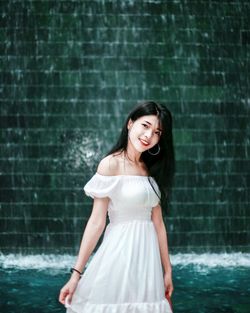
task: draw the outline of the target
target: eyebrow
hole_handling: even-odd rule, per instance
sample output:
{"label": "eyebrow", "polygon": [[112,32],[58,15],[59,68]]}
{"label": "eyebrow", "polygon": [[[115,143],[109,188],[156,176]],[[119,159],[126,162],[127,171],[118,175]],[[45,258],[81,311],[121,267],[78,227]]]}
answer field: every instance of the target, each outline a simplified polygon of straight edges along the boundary
{"label": "eyebrow", "polygon": [[[145,120],[146,123],[152,126],[152,124],[150,122]],[[158,128],[156,129],[162,132],[162,129],[160,128]]]}

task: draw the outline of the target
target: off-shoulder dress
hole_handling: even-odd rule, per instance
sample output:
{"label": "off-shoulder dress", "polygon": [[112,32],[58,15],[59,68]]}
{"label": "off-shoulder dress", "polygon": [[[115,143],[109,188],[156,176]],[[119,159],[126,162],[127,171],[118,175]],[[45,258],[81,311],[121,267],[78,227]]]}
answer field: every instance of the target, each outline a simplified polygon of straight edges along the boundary
{"label": "off-shoulder dress", "polygon": [[163,272],[157,235],[154,225],[151,219],[152,208],[159,204],[159,189],[157,183],[152,177],[131,175],[105,176],[96,173],[83,188],[87,196],[99,198],[107,197],[110,199],[108,209],[109,222],[105,230],[102,242],[86,268],[84,273],[77,286],[72,298],[71,304],[67,306],[67,313],[172,313],[171,309],[165,295]]}

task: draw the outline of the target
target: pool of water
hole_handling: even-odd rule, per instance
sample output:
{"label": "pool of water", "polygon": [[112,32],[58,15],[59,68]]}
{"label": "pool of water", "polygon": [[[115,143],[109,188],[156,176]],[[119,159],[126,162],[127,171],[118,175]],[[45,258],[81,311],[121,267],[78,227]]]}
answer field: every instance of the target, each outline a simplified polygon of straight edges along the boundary
{"label": "pool of water", "polygon": [[[218,313],[222,312],[233,313],[250,313],[250,254],[235,253],[233,254],[177,254],[171,256],[171,261],[173,265],[173,278],[175,290],[172,299],[175,313],[185,312],[186,313]],[[46,255],[26,256],[9,254],[11,255],[0,255],[0,279],[1,283],[0,300],[0,312],[7,313],[34,313],[65,312],[64,308],[58,301],[58,297],[59,291],[69,277],[68,270],[75,261],[75,257],[67,255]]]}

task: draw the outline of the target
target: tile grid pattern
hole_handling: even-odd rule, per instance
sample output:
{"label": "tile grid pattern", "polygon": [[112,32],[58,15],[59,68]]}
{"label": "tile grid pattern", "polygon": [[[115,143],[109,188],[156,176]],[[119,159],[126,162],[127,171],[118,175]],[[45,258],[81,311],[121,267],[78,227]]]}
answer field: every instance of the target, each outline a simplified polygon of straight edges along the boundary
{"label": "tile grid pattern", "polygon": [[18,1],[0,1],[1,12],[0,27],[0,81],[1,175],[0,192],[1,196],[0,217],[1,240],[0,249],[4,252],[18,251],[26,253],[47,252],[77,252],[83,229],[91,211],[91,202],[82,194],[82,187],[95,170],[97,162],[107,151],[115,140],[127,113],[140,99],[152,99],[166,104],[173,113],[177,167],[175,183],[168,215],[165,219],[169,235],[170,251],[249,251],[249,227],[250,223],[249,206],[249,111],[249,21],[250,1],[45,1]]}

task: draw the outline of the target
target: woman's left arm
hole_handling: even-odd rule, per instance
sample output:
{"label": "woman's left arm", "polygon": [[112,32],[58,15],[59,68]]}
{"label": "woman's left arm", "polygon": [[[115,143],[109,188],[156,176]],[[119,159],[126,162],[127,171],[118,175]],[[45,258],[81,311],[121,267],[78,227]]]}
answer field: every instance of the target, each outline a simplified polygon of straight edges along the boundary
{"label": "woman's left arm", "polygon": [[168,245],[167,234],[165,226],[162,215],[162,210],[160,205],[158,205],[152,209],[152,220],[154,224],[157,234],[159,244],[161,259],[162,264],[164,271],[164,280],[165,288],[170,296],[171,296],[173,291],[172,276],[172,268],[169,256],[168,249]]}

